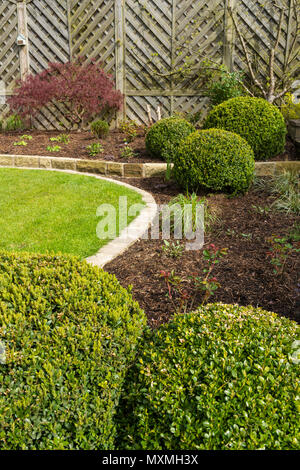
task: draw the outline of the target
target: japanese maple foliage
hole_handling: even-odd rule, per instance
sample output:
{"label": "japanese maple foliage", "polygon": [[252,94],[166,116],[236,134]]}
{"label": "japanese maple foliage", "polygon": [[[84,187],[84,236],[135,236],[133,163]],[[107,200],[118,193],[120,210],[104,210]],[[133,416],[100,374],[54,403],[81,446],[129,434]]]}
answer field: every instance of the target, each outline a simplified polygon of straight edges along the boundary
{"label": "japanese maple foliage", "polygon": [[8,101],[12,110],[17,112],[21,117],[32,117],[45,106],[54,103],[64,103],[67,117],[75,124],[80,126],[84,121],[88,121],[96,115],[107,113],[120,109],[123,99],[122,94],[115,89],[115,85],[113,79],[102,69],[100,65],[93,60],[89,63],[85,63],[84,58],[79,57],[72,62],[63,63],[50,63],[47,69],[36,75],[29,75],[25,80],[18,83],[15,93]]}

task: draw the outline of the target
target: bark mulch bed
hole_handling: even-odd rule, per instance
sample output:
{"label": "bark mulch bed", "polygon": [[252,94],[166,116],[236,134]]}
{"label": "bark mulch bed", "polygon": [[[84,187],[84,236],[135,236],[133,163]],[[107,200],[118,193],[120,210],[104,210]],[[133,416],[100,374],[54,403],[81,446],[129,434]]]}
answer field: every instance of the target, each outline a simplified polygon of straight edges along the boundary
{"label": "bark mulch bed", "polygon": [[[218,209],[219,221],[210,234],[206,235],[205,247],[212,243],[221,248],[228,248],[228,254],[215,269],[214,274],[222,286],[210,300],[214,302],[235,303],[245,306],[249,305],[258,306],[300,322],[300,311],[299,282],[300,264],[299,255],[293,254],[288,260],[283,276],[279,277],[273,274],[273,268],[267,255],[270,248],[267,238],[273,235],[282,236],[289,234],[293,226],[300,221],[297,217],[276,212],[260,215],[252,206],[266,207],[270,205],[273,199],[266,194],[250,191],[247,195],[231,198],[219,194],[209,195],[209,204]],[[174,310],[166,295],[166,288],[160,274],[160,270],[169,271],[175,270],[181,277],[186,278],[193,272],[203,273],[202,251],[185,251],[179,259],[171,259],[162,250],[163,240],[140,240],[125,253],[105,267],[106,271],[115,274],[123,286],[133,285],[133,295],[147,314],[149,325],[155,328],[171,318]],[[150,179],[131,179],[127,181],[152,193],[158,203],[168,203],[172,197],[180,192],[174,183],[167,183],[158,177]]]}
{"label": "bark mulch bed", "polygon": [[[148,154],[145,145],[145,133],[143,130],[139,131],[137,138],[128,144],[133,150],[136,155],[128,159],[121,157],[121,153],[125,145],[126,134],[116,130],[112,130],[106,138],[100,140],[96,138],[88,131],[76,132],[69,132],[63,131],[62,133],[53,131],[42,132],[32,130],[15,133],[0,133],[0,153],[5,154],[46,156],[50,155],[54,157],[86,159],[95,160],[103,160],[126,163],[128,162],[137,163],[159,162],[159,160],[155,159]],[[104,149],[103,153],[101,153],[94,157],[90,157],[87,146],[100,141]],[[63,133],[70,136],[70,144],[49,141],[51,137],[55,137]],[[15,146],[14,143],[20,141],[21,136],[25,134],[31,135],[33,140],[27,141],[27,146]],[[46,147],[50,146],[52,147],[56,145],[62,146],[60,152],[49,152]]]}
{"label": "bark mulch bed", "polygon": [[[33,155],[44,156],[51,155],[55,157],[113,161],[127,163],[138,163],[159,162],[160,160],[154,158],[149,155],[145,147],[145,128],[140,128],[137,136],[134,140],[128,144],[136,155],[128,159],[121,156],[121,152],[125,145],[126,135],[118,130],[112,130],[107,138],[101,140],[104,150],[103,152],[94,157],[90,156],[86,146],[100,141],[87,131],[77,132],[69,132],[63,131],[63,133],[70,135],[70,144],[49,141],[51,137],[56,137],[62,133],[55,131],[43,131],[31,130],[18,132],[4,133],[0,133],[0,154]],[[279,160],[296,160],[300,158],[299,154],[297,155],[295,146],[291,139],[287,138],[286,151],[270,160],[276,161]],[[33,140],[27,141],[27,146],[15,146],[14,143],[20,141],[21,136],[25,134],[31,135]],[[46,147],[59,145],[62,149],[58,152],[49,152]]]}

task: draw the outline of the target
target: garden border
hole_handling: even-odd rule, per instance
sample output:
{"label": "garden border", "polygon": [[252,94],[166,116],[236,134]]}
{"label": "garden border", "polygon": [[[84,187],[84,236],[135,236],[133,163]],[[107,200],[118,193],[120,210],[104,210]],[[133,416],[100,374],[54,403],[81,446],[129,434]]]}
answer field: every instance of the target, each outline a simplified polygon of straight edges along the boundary
{"label": "garden border", "polygon": [[146,233],[157,214],[158,207],[152,195],[146,191],[123,182],[91,173],[84,173],[67,169],[44,168],[26,167],[17,167],[5,166],[0,163],[0,167],[5,168],[16,168],[28,170],[34,170],[53,171],[86,176],[93,177],[97,179],[107,181],[132,190],[142,195],[142,199],[145,204],[145,206],[137,217],[125,228],[123,230],[119,236],[105,245],[96,253],[84,259],[90,264],[102,268],[107,264],[123,253],[133,244]]}
{"label": "garden border", "polygon": [[[106,176],[115,176],[129,178],[147,178],[161,176],[165,176],[167,169],[167,163],[126,163],[97,160],[80,159],[72,158],[64,158],[48,156],[12,155],[0,154],[0,167],[32,168],[41,169],[52,169],[76,171],[80,173],[85,173],[96,174]],[[300,161],[269,161],[265,162],[255,162],[255,172],[256,176],[272,176],[287,170],[291,170],[300,171]]]}

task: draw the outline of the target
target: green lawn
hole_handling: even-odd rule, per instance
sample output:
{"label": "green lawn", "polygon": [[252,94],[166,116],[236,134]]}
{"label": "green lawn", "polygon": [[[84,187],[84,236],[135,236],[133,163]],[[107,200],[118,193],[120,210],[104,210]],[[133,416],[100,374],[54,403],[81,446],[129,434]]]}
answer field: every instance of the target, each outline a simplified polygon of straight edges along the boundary
{"label": "green lawn", "polygon": [[[127,196],[129,205],[143,202],[141,196],[136,192],[112,183],[87,176],[45,171],[12,169],[0,168],[0,249],[12,251],[26,251],[43,253],[48,252],[59,252],[77,255],[83,258],[96,253],[108,240],[97,239],[96,228],[100,218],[96,216],[97,207],[105,202],[111,204],[118,210],[119,196]],[[127,219],[129,224],[133,217]]]}

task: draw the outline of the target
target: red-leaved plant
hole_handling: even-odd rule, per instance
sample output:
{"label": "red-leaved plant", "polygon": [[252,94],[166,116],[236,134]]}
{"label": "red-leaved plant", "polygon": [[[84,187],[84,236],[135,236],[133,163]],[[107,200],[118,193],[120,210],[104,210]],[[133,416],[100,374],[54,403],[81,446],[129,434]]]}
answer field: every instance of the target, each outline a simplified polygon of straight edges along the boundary
{"label": "red-leaved plant", "polygon": [[8,99],[8,103],[11,109],[23,117],[32,117],[45,106],[54,103],[61,103],[65,105],[66,111],[66,117],[70,120],[72,124],[77,124],[79,128],[85,121],[89,121],[97,115],[108,113],[120,109],[123,99],[122,94],[115,89],[115,85],[113,79],[102,69],[100,65],[93,60],[89,63],[85,63],[84,58],[80,57],[73,61],[65,63],[49,63],[48,68],[36,75],[30,75],[23,81],[19,81],[14,95]]}
{"label": "red-leaved plant", "polygon": [[167,288],[167,296],[171,302],[176,313],[187,313],[187,311],[191,311],[195,304],[197,297],[201,296],[201,305],[206,304],[210,298],[220,286],[220,284],[216,278],[211,275],[215,267],[228,252],[227,248],[218,249],[214,244],[210,244],[208,249],[203,251],[203,257],[206,263],[206,265],[201,274],[197,273],[193,273],[186,279],[177,276],[174,271],[169,272],[163,271],[159,273],[164,280]]}

